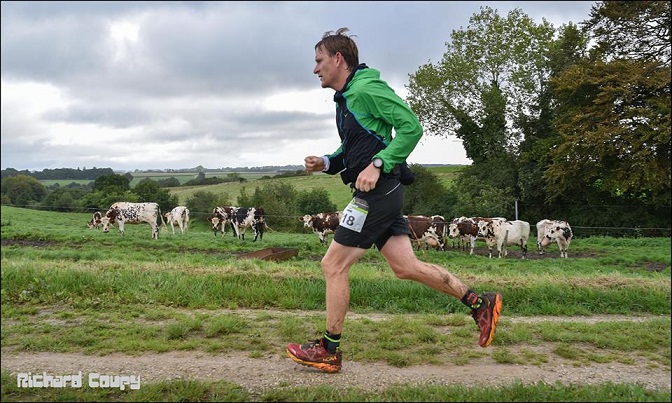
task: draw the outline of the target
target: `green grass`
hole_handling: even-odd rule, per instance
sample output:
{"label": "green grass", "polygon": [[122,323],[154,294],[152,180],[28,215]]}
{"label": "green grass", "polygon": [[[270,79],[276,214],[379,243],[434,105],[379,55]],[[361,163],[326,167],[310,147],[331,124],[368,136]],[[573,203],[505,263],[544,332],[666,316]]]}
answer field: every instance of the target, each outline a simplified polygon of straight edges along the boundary
{"label": "green grass", "polygon": [[558,383],[554,384],[539,382],[533,385],[525,385],[518,383],[502,387],[474,387],[426,385],[416,386],[394,385],[386,388],[381,392],[375,392],[354,388],[345,388],[337,386],[307,386],[301,387],[281,386],[264,392],[259,396],[253,396],[235,384],[227,381],[207,382],[199,382],[187,380],[177,380],[160,382],[153,384],[143,384],[140,390],[97,389],[86,386],[80,389],[21,389],[16,386],[15,377],[4,371],[2,371],[2,401],[78,401],[82,402],[97,401],[105,402],[164,401],[214,401],[247,402],[251,401],[306,402],[322,401],[347,402],[388,402],[392,401],[405,402],[453,402],[476,401],[523,402],[550,402],[555,401],[578,402],[598,401],[623,402],[658,402],[671,400],[669,392],[647,390],[641,387],[609,383],[602,385],[574,386],[568,387]]}
{"label": "green grass", "polygon": [[[45,212],[2,206],[2,347],[23,352],[51,351],[99,355],[111,353],[139,354],[186,350],[215,354],[236,351],[256,357],[280,353],[287,340],[300,340],[324,330],[324,281],[319,262],[325,250],[312,233],[269,232],[257,243],[213,235],[206,223],[195,222],[186,236],[164,232],[159,240],[151,240],[149,225],[128,226],[125,236],[86,228],[89,214]],[[645,358],[650,364],[670,370],[670,312],[670,238],[575,238],[566,259],[557,258],[557,247],[539,259],[492,259],[455,250],[415,252],[424,260],[446,267],[476,291],[496,290],[504,294],[504,308],[492,350],[474,350],[474,324],[462,303],[414,282],[398,281],[377,251],[369,250],[351,272],[351,309],[343,342],[350,361],[407,367],[424,363],[451,363],[459,365],[484,356],[500,364],[536,365],[561,358],[579,366],[608,363],[632,364]],[[252,401],[647,401],[671,400],[669,391],[652,392],[635,385],[593,385],[589,387],[538,384],[488,388],[391,385],[382,392],[324,386],[295,389],[286,384],[254,397],[237,385],[224,382],[170,381],[145,385],[133,394],[84,388],[80,390],[16,389],[16,378],[2,372],[2,400],[138,401]],[[240,254],[270,247],[298,248],[299,255],[282,263],[240,259]],[[582,322],[581,316],[612,314],[643,317],[640,321]],[[535,323],[513,319],[552,315],[566,320]],[[535,350],[536,346],[552,346],[545,354]]]}

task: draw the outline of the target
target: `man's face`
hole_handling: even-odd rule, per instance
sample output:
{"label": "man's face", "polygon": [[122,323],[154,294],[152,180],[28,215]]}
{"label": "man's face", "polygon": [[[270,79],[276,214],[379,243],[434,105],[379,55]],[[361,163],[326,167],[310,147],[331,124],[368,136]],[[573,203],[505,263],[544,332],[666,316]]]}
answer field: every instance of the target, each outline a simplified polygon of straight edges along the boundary
{"label": "man's face", "polygon": [[320,79],[322,88],[331,88],[335,90],[340,90],[340,88],[336,88],[338,77],[337,55],[329,56],[322,46],[315,50],[315,59],[316,65],[313,71]]}

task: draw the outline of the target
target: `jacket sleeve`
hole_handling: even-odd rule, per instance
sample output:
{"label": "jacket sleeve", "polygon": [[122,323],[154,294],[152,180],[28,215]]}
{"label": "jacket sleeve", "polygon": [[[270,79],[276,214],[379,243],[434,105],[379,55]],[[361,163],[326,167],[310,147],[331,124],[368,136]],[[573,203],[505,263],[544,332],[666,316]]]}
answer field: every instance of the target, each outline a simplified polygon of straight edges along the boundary
{"label": "jacket sleeve", "polygon": [[375,157],[381,158],[384,162],[384,172],[389,173],[395,166],[404,162],[415,148],[423,134],[423,129],[416,114],[410,108],[387,84],[380,83],[376,89],[365,96],[368,100],[370,110],[379,119],[394,127],[395,137],[390,139],[386,148],[377,153]]}
{"label": "jacket sleeve", "polygon": [[345,167],[343,160],[342,146],[338,146],[340,147],[332,154],[328,155],[329,161],[329,169],[325,173],[332,175],[336,174],[342,171]]}

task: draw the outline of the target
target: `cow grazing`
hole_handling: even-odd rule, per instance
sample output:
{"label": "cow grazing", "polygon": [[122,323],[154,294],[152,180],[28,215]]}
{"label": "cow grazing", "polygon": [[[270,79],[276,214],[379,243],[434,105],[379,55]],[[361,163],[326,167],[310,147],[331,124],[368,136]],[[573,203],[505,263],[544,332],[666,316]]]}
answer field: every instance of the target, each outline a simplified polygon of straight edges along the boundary
{"label": "cow grazing", "polygon": [[556,241],[560,250],[560,257],[567,258],[567,251],[573,237],[573,233],[568,223],[562,221],[546,227],[542,239],[541,237],[540,247],[543,248],[549,245],[554,241]]}
{"label": "cow grazing", "polygon": [[189,209],[184,206],[177,206],[171,211],[164,214],[167,222],[170,223],[171,229],[173,234],[175,234],[174,226],[177,224],[182,234],[186,233],[188,231],[189,221]]}
{"label": "cow grazing", "polygon": [[320,213],[313,215],[305,215],[298,218],[298,221],[302,222],[305,228],[310,228],[318,237],[321,245],[326,246],[328,239],[328,234],[333,233],[339,225],[342,214],[341,210],[336,212]]}
{"label": "cow grazing", "polygon": [[105,215],[101,218],[103,228],[103,232],[108,233],[110,224],[116,224],[121,234],[125,235],[125,224],[136,224],[144,222],[150,225],[152,232],[152,239],[159,239],[159,232],[161,223],[166,226],[158,204],[149,202],[141,203],[119,202],[113,204],[107,211]]}
{"label": "cow grazing", "polygon": [[[211,217],[208,218],[208,220],[212,226],[213,233],[216,237],[220,230],[223,238],[226,232],[226,224],[228,223],[233,227],[231,224],[231,220],[234,212],[237,207],[232,206],[228,207],[218,207],[220,206],[214,208]],[[233,235],[237,237],[237,233],[234,232]]]}
{"label": "cow grazing", "polygon": [[247,228],[252,228],[254,232],[254,241],[262,239],[265,226],[265,213],[261,207],[239,207],[234,210],[231,218],[231,222],[234,233],[240,239],[244,240],[245,230]]}
{"label": "cow grazing", "polygon": [[[545,251],[545,246],[542,247],[542,241],[546,233],[547,228],[568,226],[571,233],[571,228],[566,221],[555,220],[543,219],[536,224],[537,234],[537,242],[538,252],[541,256]],[[557,244],[560,246],[560,243]]]}
{"label": "cow grazing", "polygon": [[499,258],[507,255],[507,245],[517,245],[521,247],[523,260],[526,256],[527,250],[527,244],[530,232],[530,226],[528,222],[520,220],[506,221],[496,220],[489,221],[482,221],[478,223],[479,231],[479,235],[485,239],[489,252],[489,257],[492,258],[492,247],[496,245]]}
{"label": "cow grazing", "polygon": [[87,223],[87,227],[91,229],[99,229],[102,225],[102,213],[99,211],[95,211],[93,214],[92,219]]}
{"label": "cow grazing", "polygon": [[428,230],[421,238],[413,240],[413,242],[417,243],[418,250],[424,250],[430,248],[437,249],[441,249],[441,242],[439,236]]}
{"label": "cow grazing", "polygon": [[437,249],[444,249],[443,238],[443,232],[439,233],[437,229],[437,225],[444,224],[442,231],[445,226],[445,220],[441,222],[430,217],[419,215],[405,215],[404,217],[408,222],[410,233],[410,239],[418,245],[418,251],[422,246],[424,244],[435,244]]}

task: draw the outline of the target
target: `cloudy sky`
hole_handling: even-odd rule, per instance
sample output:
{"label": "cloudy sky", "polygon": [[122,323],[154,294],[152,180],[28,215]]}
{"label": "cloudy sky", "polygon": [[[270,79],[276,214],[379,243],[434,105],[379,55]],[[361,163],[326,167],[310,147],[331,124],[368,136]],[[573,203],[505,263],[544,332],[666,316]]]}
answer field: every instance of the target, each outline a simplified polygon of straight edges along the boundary
{"label": "cloudy sky", "polygon": [[[160,2],[119,2],[1,1],[1,167],[30,170],[107,167],[120,171],[191,168],[200,165],[211,168],[302,164],[305,155],[320,155],[332,152],[340,145],[334,122],[333,90],[322,88],[314,74],[314,46],[324,32],[348,26],[359,46],[360,61],[380,70],[383,78],[404,98],[409,75],[426,63],[440,61],[452,31],[465,28],[481,6],[490,6],[502,16],[517,7],[538,23],[545,19],[555,27],[587,20],[593,2],[569,1],[351,2],[347,1],[285,2]],[[409,158],[409,163],[436,164],[470,164],[460,142],[452,137],[441,139],[425,136]]]}

